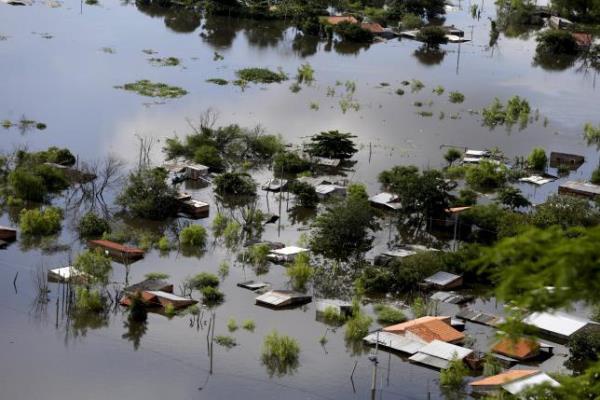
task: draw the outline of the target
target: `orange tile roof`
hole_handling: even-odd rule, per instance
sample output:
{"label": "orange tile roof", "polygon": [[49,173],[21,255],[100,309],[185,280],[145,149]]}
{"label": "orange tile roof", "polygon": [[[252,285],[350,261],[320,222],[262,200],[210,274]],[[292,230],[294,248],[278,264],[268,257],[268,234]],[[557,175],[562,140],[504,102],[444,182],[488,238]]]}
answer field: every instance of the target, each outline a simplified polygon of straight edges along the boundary
{"label": "orange tile roof", "polygon": [[448,317],[442,316],[437,317],[431,316],[424,317],[398,324],[383,328],[384,331],[399,334],[410,332],[419,337],[428,343],[434,340],[438,340],[446,342],[456,342],[464,339],[464,334],[458,331],[443,320],[448,320]]}
{"label": "orange tile roof", "polygon": [[591,34],[579,32],[575,32],[571,34],[573,38],[576,42],[578,46],[586,47],[591,45],[593,41],[592,36]]}
{"label": "orange tile roof", "polygon": [[517,380],[539,373],[539,370],[510,370],[499,374],[481,379],[470,383],[471,386],[499,386]]}
{"label": "orange tile roof", "polygon": [[521,338],[515,341],[511,340],[510,338],[506,338],[497,343],[492,349],[493,352],[519,359],[525,359],[530,357],[534,355],[538,351],[540,346],[538,342],[534,340],[525,338]]}
{"label": "orange tile roof", "polygon": [[377,23],[361,23],[361,28],[369,31],[375,34],[377,34],[385,32],[384,28],[381,25]]}
{"label": "orange tile roof", "polygon": [[347,22],[353,24],[354,24],[358,23],[357,19],[352,16],[329,16],[331,17],[327,17],[327,21],[329,24],[336,25],[343,22]]}

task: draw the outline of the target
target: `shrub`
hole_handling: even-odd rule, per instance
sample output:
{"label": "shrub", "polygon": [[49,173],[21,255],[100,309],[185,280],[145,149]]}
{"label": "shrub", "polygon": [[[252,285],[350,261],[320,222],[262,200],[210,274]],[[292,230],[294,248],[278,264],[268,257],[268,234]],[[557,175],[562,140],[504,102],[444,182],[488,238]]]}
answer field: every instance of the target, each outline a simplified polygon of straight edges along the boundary
{"label": "shrub", "polygon": [[238,328],[238,326],[235,320],[236,319],[230,318],[227,323],[227,327],[229,331],[229,332],[233,332],[237,330]]}
{"label": "shrub", "polygon": [[503,368],[498,359],[491,353],[487,353],[484,358],[483,375],[487,377],[496,375],[502,372]]}
{"label": "shrub", "polygon": [[570,337],[567,345],[569,349],[570,355],[569,359],[567,361],[567,367],[577,371],[582,371],[591,363],[598,361],[600,352],[600,330],[596,328],[579,331]]}
{"label": "shrub", "polygon": [[240,240],[241,236],[242,229],[241,225],[237,222],[231,219],[228,223],[223,232],[224,242],[225,240],[225,246],[229,249],[235,248],[238,244]]}
{"label": "shrub", "polygon": [[299,84],[304,82],[308,84],[312,83],[314,80],[314,70],[310,64],[306,63],[307,64],[302,64],[298,69],[298,73],[296,78]]}
{"label": "shrub", "polygon": [[426,316],[428,313],[428,306],[426,302],[420,297],[416,297],[412,303],[411,306],[411,310],[414,318],[420,318]]}
{"label": "shrub", "polygon": [[223,279],[228,276],[230,267],[228,262],[227,261],[223,261],[219,264],[218,271],[218,275],[219,275],[221,279]]}
{"label": "shrub", "polygon": [[187,91],[179,87],[169,85],[162,83],[155,83],[148,80],[140,80],[133,83],[128,83],[121,86],[115,86],[115,88],[138,93],[139,95],[151,97],[172,98],[177,98],[186,95]]}
{"label": "shrub", "polygon": [[577,43],[569,31],[559,30],[548,30],[539,34],[536,38],[537,44],[536,49],[536,53],[548,55],[575,55],[578,51]]}
{"label": "shrub", "polygon": [[331,131],[321,132],[320,133],[311,137],[311,141],[308,146],[308,152],[313,156],[337,159],[350,159],[358,150],[353,140],[356,136],[349,133],[343,133],[336,130]]}
{"label": "shrub", "polygon": [[325,322],[332,325],[341,325],[346,321],[346,316],[340,313],[338,308],[331,306],[325,308],[322,314],[322,317]]}
{"label": "shrub", "polygon": [[108,220],[105,219],[92,212],[88,212],[83,216],[79,222],[78,226],[78,230],[80,237],[85,238],[89,238],[100,237],[106,232],[110,232],[110,226]]}
{"label": "shrub", "polygon": [[155,168],[151,169],[141,169],[129,175],[127,183],[117,198],[117,203],[138,217],[156,220],[162,220],[177,213],[178,205],[176,198],[177,194],[176,190],[166,183],[168,175],[167,171],[161,168]]}
{"label": "shrub", "polygon": [[206,243],[207,235],[206,229],[200,225],[190,225],[182,230],[179,235],[179,239],[182,245],[187,246],[200,248],[204,248]]}
{"label": "shrub", "polygon": [[271,375],[275,374],[282,375],[292,371],[297,367],[300,350],[298,342],[294,339],[285,335],[280,335],[275,329],[264,338],[262,350],[261,361],[267,368]]}
{"label": "shrub", "polygon": [[169,278],[171,276],[170,275],[165,273],[159,272],[152,272],[144,275],[144,278],[150,280],[165,280]]}
{"label": "shrub", "polygon": [[213,146],[209,145],[200,145],[194,153],[194,161],[200,164],[204,165],[208,167],[214,171],[219,171],[223,170],[224,166],[224,162],[217,148]]}
{"label": "shrub", "polygon": [[459,191],[459,196],[453,201],[453,205],[457,207],[466,206],[471,206],[477,204],[478,197],[478,193],[470,189],[464,188]]}
{"label": "shrub", "polygon": [[201,272],[191,278],[191,284],[195,289],[200,290],[206,287],[211,287],[216,288],[219,284],[219,279],[216,275],[206,272]]}
{"label": "shrub", "polygon": [[504,185],[507,179],[507,172],[505,166],[486,161],[482,161],[477,165],[469,167],[466,172],[466,182],[473,188],[481,190],[489,190],[498,188]]}
{"label": "shrub", "polygon": [[526,99],[522,99],[518,96],[514,96],[508,100],[506,107],[502,104],[498,98],[495,98],[493,102],[487,107],[482,110],[482,114],[484,119],[484,125],[492,127],[506,123],[510,125],[517,122],[524,126],[527,123],[531,109],[529,104]]}
{"label": "shrub", "polygon": [[363,29],[360,25],[347,22],[343,22],[334,26],[334,31],[344,40],[354,42],[358,42],[362,43],[369,42],[373,40],[373,35],[370,31]]}
{"label": "shrub", "polygon": [[256,326],[254,321],[249,319],[247,320],[245,320],[242,324],[242,328],[245,330],[252,332],[254,331]]}
{"label": "shrub", "polygon": [[530,206],[531,204],[522,194],[521,190],[517,188],[511,187],[506,187],[501,189],[498,193],[497,201],[505,205],[514,210],[519,208],[526,207]]}
{"label": "shrub", "polygon": [[463,380],[468,374],[468,370],[463,361],[459,360],[455,354],[450,362],[448,368],[442,370],[440,374],[440,385],[449,387],[454,388],[460,388],[463,384]]}
{"label": "shrub", "polygon": [[99,312],[103,311],[104,307],[104,300],[98,290],[89,290],[83,287],[77,287],[75,294],[75,307],[77,311],[82,312]]}
{"label": "shrub", "polygon": [[311,163],[307,160],[301,157],[297,153],[293,152],[280,152],[275,155],[273,161],[273,169],[275,174],[288,173],[294,174],[303,172],[310,169]]}
{"label": "shrub", "polygon": [[256,195],[256,183],[249,174],[234,172],[229,172],[218,175],[214,180],[215,188],[215,192],[220,195]]}
{"label": "shrub", "polygon": [[452,103],[460,103],[464,102],[465,97],[462,93],[455,91],[449,93],[449,101]]}
{"label": "shrub", "polygon": [[372,318],[366,315],[359,311],[352,318],[348,320],[346,325],[345,336],[346,340],[353,341],[360,340],[368,334],[369,327],[372,323]]}
{"label": "shrub", "polygon": [[42,209],[22,210],[19,215],[19,225],[21,232],[25,235],[38,235],[42,236],[49,235],[59,232],[61,228],[61,221],[63,216],[61,210],[55,207],[49,207]]}
{"label": "shrub", "polygon": [[278,83],[288,79],[287,75],[281,71],[275,72],[265,68],[246,68],[237,71],[236,73],[240,80],[248,82],[259,83]]}
{"label": "shrub", "polygon": [[112,270],[111,259],[99,249],[95,250],[86,250],[79,254],[78,255],[73,263],[73,265],[76,269],[93,277],[95,281],[102,283],[107,283]]}
{"label": "shrub", "polygon": [[402,18],[400,23],[402,27],[402,29],[407,30],[412,30],[420,28],[423,24],[423,20],[422,20],[421,16],[414,14],[410,13],[406,13]]}
{"label": "shrub", "polygon": [[462,152],[455,148],[449,148],[445,154],[444,158],[448,163],[450,167],[455,161],[459,160],[462,156]]}
{"label": "shrub", "polygon": [[159,239],[159,240],[157,245],[159,250],[163,252],[168,252],[172,247],[171,243],[168,237],[164,235]]}
{"label": "shrub", "polygon": [[425,43],[428,45],[437,45],[442,44],[447,42],[446,33],[442,27],[436,26],[426,26],[421,28],[417,34],[416,39]]}
{"label": "shrub", "polygon": [[310,264],[310,259],[308,253],[301,253],[296,256],[292,266],[288,267],[286,271],[287,276],[290,278],[292,286],[295,290],[304,290],[307,283],[312,277],[314,274],[314,268]]}
{"label": "shrub", "polygon": [[384,324],[388,325],[400,323],[406,321],[407,318],[403,312],[397,308],[381,304],[374,305],[374,309],[377,315],[377,320],[380,324]]}
{"label": "shrub", "polygon": [[8,182],[16,197],[25,200],[37,202],[43,202],[47,194],[47,189],[42,178],[39,176],[35,175],[23,168],[17,168],[8,175]]}
{"label": "shrub", "polygon": [[299,206],[309,208],[314,208],[317,206],[319,199],[316,190],[313,186],[309,184],[304,182],[300,182],[296,181],[290,185],[290,192],[296,196],[296,200]]}
{"label": "shrub", "polygon": [[537,147],[532,150],[527,159],[527,163],[530,168],[537,171],[545,171],[548,160],[545,150],[542,148]]}
{"label": "shrub", "polygon": [[229,221],[229,218],[223,214],[219,212],[218,212],[213,220],[211,228],[215,237],[221,237]]}
{"label": "shrub", "polygon": [[167,317],[171,318],[177,314],[177,312],[174,306],[174,305],[169,303],[165,306],[164,307],[164,313]]}

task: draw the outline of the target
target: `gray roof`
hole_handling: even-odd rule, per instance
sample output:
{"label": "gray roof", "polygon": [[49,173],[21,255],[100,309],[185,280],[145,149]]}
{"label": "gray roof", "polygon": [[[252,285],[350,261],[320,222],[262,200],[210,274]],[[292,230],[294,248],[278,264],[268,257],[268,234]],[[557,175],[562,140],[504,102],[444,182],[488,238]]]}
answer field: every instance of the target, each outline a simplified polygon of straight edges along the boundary
{"label": "gray roof", "polygon": [[400,335],[389,332],[382,331],[371,333],[362,339],[366,342],[374,345],[378,342],[380,346],[388,348],[408,354],[414,354],[424,347],[425,343]]}
{"label": "gray roof", "polygon": [[583,328],[592,322],[588,320],[560,312],[552,313],[543,312],[541,313],[534,313],[525,318],[524,322],[540,329],[554,334],[563,337],[567,338]]}
{"label": "gray roof", "polygon": [[445,286],[450,284],[461,278],[461,276],[446,272],[440,271],[433,275],[426,278],[425,281],[427,283],[440,286]]}
{"label": "gray roof", "polygon": [[427,355],[436,357],[447,360],[451,360],[455,357],[459,359],[462,359],[474,352],[470,349],[448,343],[438,340],[434,340],[428,344],[420,349],[419,352]]}
{"label": "gray roof", "polygon": [[594,195],[600,195],[600,185],[596,185],[588,182],[570,181],[560,185],[559,188],[566,189],[578,192],[582,192],[587,193]]}
{"label": "gray roof", "polygon": [[545,373],[541,371],[540,373],[522,378],[508,383],[502,386],[503,389],[514,395],[517,395],[523,391],[533,386],[545,383],[549,384],[551,386],[560,386],[560,384]]}
{"label": "gray roof", "polygon": [[446,369],[449,365],[449,361],[444,359],[418,352],[410,357],[409,358],[410,361],[433,367],[439,369]]}

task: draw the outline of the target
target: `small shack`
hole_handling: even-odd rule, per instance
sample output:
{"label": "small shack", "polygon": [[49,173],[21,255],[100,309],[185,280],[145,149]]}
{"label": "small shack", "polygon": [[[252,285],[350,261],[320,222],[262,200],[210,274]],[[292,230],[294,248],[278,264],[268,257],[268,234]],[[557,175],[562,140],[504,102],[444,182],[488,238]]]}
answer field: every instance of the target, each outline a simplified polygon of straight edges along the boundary
{"label": "small shack", "polygon": [[404,336],[413,340],[419,341],[423,343],[429,343],[435,340],[456,344],[464,341],[465,335],[451,326],[451,317],[447,316],[427,316],[393,325],[383,328],[383,331],[392,333]]}
{"label": "small shack", "polygon": [[423,347],[416,353],[409,358],[410,362],[421,364],[438,369],[446,369],[453,359],[463,360],[473,354],[473,350],[458,346],[438,340],[435,340]]}
{"label": "small shack", "polygon": [[291,308],[309,303],[313,300],[311,296],[296,292],[287,290],[271,290],[259,296],[255,300],[257,305],[265,306],[271,308]]}
{"label": "small shack", "polygon": [[293,261],[298,254],[305,253],[309,251],[308,249],[295,246],[289,246],[278,249],[272,250],[268,257],[270,259],[275,262],[289,262]]}
{"label": "small shack", "polygon": [[178,296],[173,293],[173,285],[163,280],[152,279],[148,279],[123,289],[124,295],[120,300],[120,304],[126,306],[130,306],[132,302],[132,297],[139,295],[147,307],[163,307],[170,306],[176,309],[181,309],[199,302],[190,298]]}
{"label": "small shack", "polygon": [[181,211],[185,214],[195,219],[200,218],[205,218],[209,216],[210,208],[209,204],[198,200],[192,199],[188,199],[190,200],[185,200],[180,202],[181,207]]}
{"label": "small shack", "polygon": [[316,308],[317,314],[321,314],[326,312],[328,310],[334,310],[339,316],[343,317],[347,317],[351,316],[352,312],[352,304],[346,301],[334,299],[321,299],[316,301]]}
{"label": "small shack", "polygon": [[64,283],[69,282],[74,282],[83,283],[88,281],[88,279],[92,277],[88,274],[79,270],[72,266],[67,266],[48,270],[47,276],[49,281],[54,282]]}
{"label": "small shack", "polygon": [[585,157],[580,155],[564,153],[556,152],[550,152],[550,166],[553,168],[558,168],[562,166],[567,167],[571,170],[577,170],[585,161]]}
{"label": "small shack", "polygon": [[324,199],[328,198],[332,196],[346,196],[346,188],[342,186],[330,184],[320,184],[315,187],[315,190],[319,199]]}
{"label": "small shack", "polygon": [[560,17],[556,16],[551,16],[548,20],[548,25],[553,28],[556,29],[566,29],[573,25],[573,22],[565,18]]}
{"label": "small shack", "polygon": [[430,300],[439,301],[444,303],[453,304],[460,304],[465,303],[472,300],[475,296],[467,295],[463,295],[459,293],[451,291],[445,292],[447,291],[437,291],[430,296]]}
{"label": "small shack", "polygon": [[573,181],[569,181],[565,183],[560,185],[558,191],[561,194],[571,194],[586,197],[591,199],[595,199],[596,197],[600,196],[600,185],[596,185],[588,182]]}
{"label": "small shack", "polygon": [[504,322],[504,318],[491,314],[470,309],[471,308],[462,308],[456,315],[457,318],[468,321],[492,327],[498,326],[497,325]]}
{"label": "small shack", "polygon": [[314,156],[316,157],[312,157],[313,162],[317,165],[322,167],[335,168],[339,167],[341,163],[341,159],[335,159],[323,157],[318,157]]}
{"label": "small shack", "polygon": [[470,382],[469,385],[475,393],[486,394],[496,394],[502,391],[506,391],[514,395],[518,395],[519,393],[532,386],[543,383],[547,383],[553,386],[558,386],[559,383],[544,373],[538,370],[524,369],[516,369],[505,371],[499,374]]}
{"label": "small shack", "polygon": [[536,327],[541,333],[551,337],[566,340],[576,333],[591,325],[599,325],[587,319],[577,317],[561,312],[552,313],[546,312],[537,312],[530,315],[524,319],[524,322],[529,325]]}
{"label": "small shack", "polygon": [[463,276],[441,271],[440,271],[428,277],[424,280],[423,284],[428,287],[432,287],[438,289],[454,289],[462,286],[463,282]]}
{"label": "small shack", "polygon": [[491,158],[491,152],[487,150],[481,150],[467,149],[463,156],[462,162],[466,164],[478,164],[483,160]]}
{"label": "small shack", "polygon": [[110,256],[117,261],[123,262],[127,262],[136,261],[144,257],[144,251],[138,248],[127,246],[114,242],[106,240],[90,240],[87,245],[91,248],[99,248],[103,250],[106,254]]}
{"label": "small shack", "polygon": [[375,265],[386,265],[390,261],[394,259],[399,259],[411,256],[420,252],[439,251],[436,249],[427,247],[422,245],[408,244],[402,244],[394,247],[394,248],[385,251],[375,257],[374,262]]}
{"label": "small shack", "polygon": [[413,355],[427,344],[421,341],[415,340],[405,336],[385,331],[379,331],[377,332],[373,332],[363,338],[363,341],[372,345],[376,345],[406,354]]}
{"label": "small shack", "polygon": [[246,289],[253,291],[259,291],[269,286],[269,284],[268,283],[251,280],[247,281],[243,282],[237,283],[237,286]]}
{"label": "small shack", "polygon": [[279,192],[283,190],[287,187],[288,181],[289,180],[283,179],[273,178],[271,179],[270,179],[262,185],[262,190],[277,192]]}
{"label": "small shack", "polygon": [[17,230],[13,228],[4,226],[0,226],[0,240],[7,242],[11,242],[16,240],[17,234]]}
{"label": "small shack", "polygon": [[372,206],[389,210],[397,210],[403,206],[400,204],[398,196],[387,192],[383,192],[376,195],[369,197],[369,201]]}
{"label": "small shack", "polygon": [[126,294],[134,294],[139,292],[148,291],[154,291],[173,292],[173,285],[163,280],[157,279],[147,279],[140,282],[129,286],[124,288],[123,291]]}

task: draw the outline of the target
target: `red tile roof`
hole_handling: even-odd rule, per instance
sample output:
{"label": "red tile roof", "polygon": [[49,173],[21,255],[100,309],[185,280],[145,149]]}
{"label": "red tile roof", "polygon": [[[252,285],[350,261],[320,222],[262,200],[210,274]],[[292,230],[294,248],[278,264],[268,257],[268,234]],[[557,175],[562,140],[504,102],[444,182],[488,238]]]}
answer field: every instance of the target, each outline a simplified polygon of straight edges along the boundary
{"label": "red tile roof", "polygon": [[144,255],[144,251],[138,248],[126,246],[118,243],[106,240],[91,240],[89,243],[95,246],[101,247],[110,250],[121,252],[125,254],[131,255],[142,256]]}
{"label": "red tile roof", "polygon": [[508,338],[506,338],[497,343],[492,349],[493,352],[517,359],[525,359],[536,355],[540,347],[538,342],[534,340],[525,338],[521,338],[514,341]]}
{"label": "red tile roof", "polygon": [[369,31],[373,33],[373,34],[377,34],[384,33],[385,31],[383,27],[380,24],[376,23],[361,23],[361,28]]}
{"label": "red tile roof", "polygon": [[352,24],[356,24],[358,23],[357,19],[352,16],[329,16],[331,17],[327,17],[327,21],[329,24],[336,25],[343,22],[347,22]]}
{"label": "red tile roof", "polygon": [[593,40],[591,34],[580,32],[576,32],[572,33],[572,38],[576,41],[577,45],[583,47],[587,47],[591,45]]}
{"label": "red tile roof", "polygon": [[443,316],[439,317],[429,316],[424,317],[398,324],[383,328],[384,331],[399,334],[403,334],[409,332],[417,336],[428,343],[434,340],[438,340],[450,343],[462,341],[464,338],[464,334],[451,327],[448,322],[449,318]]}
{"label": "red tile roof", "polygon": [[472,382],[468,385],[479,387],[484,386],[500,386],[516,380],[518,380],[539,373],[539,370],[511,370],[492,376],[488,377]]}

